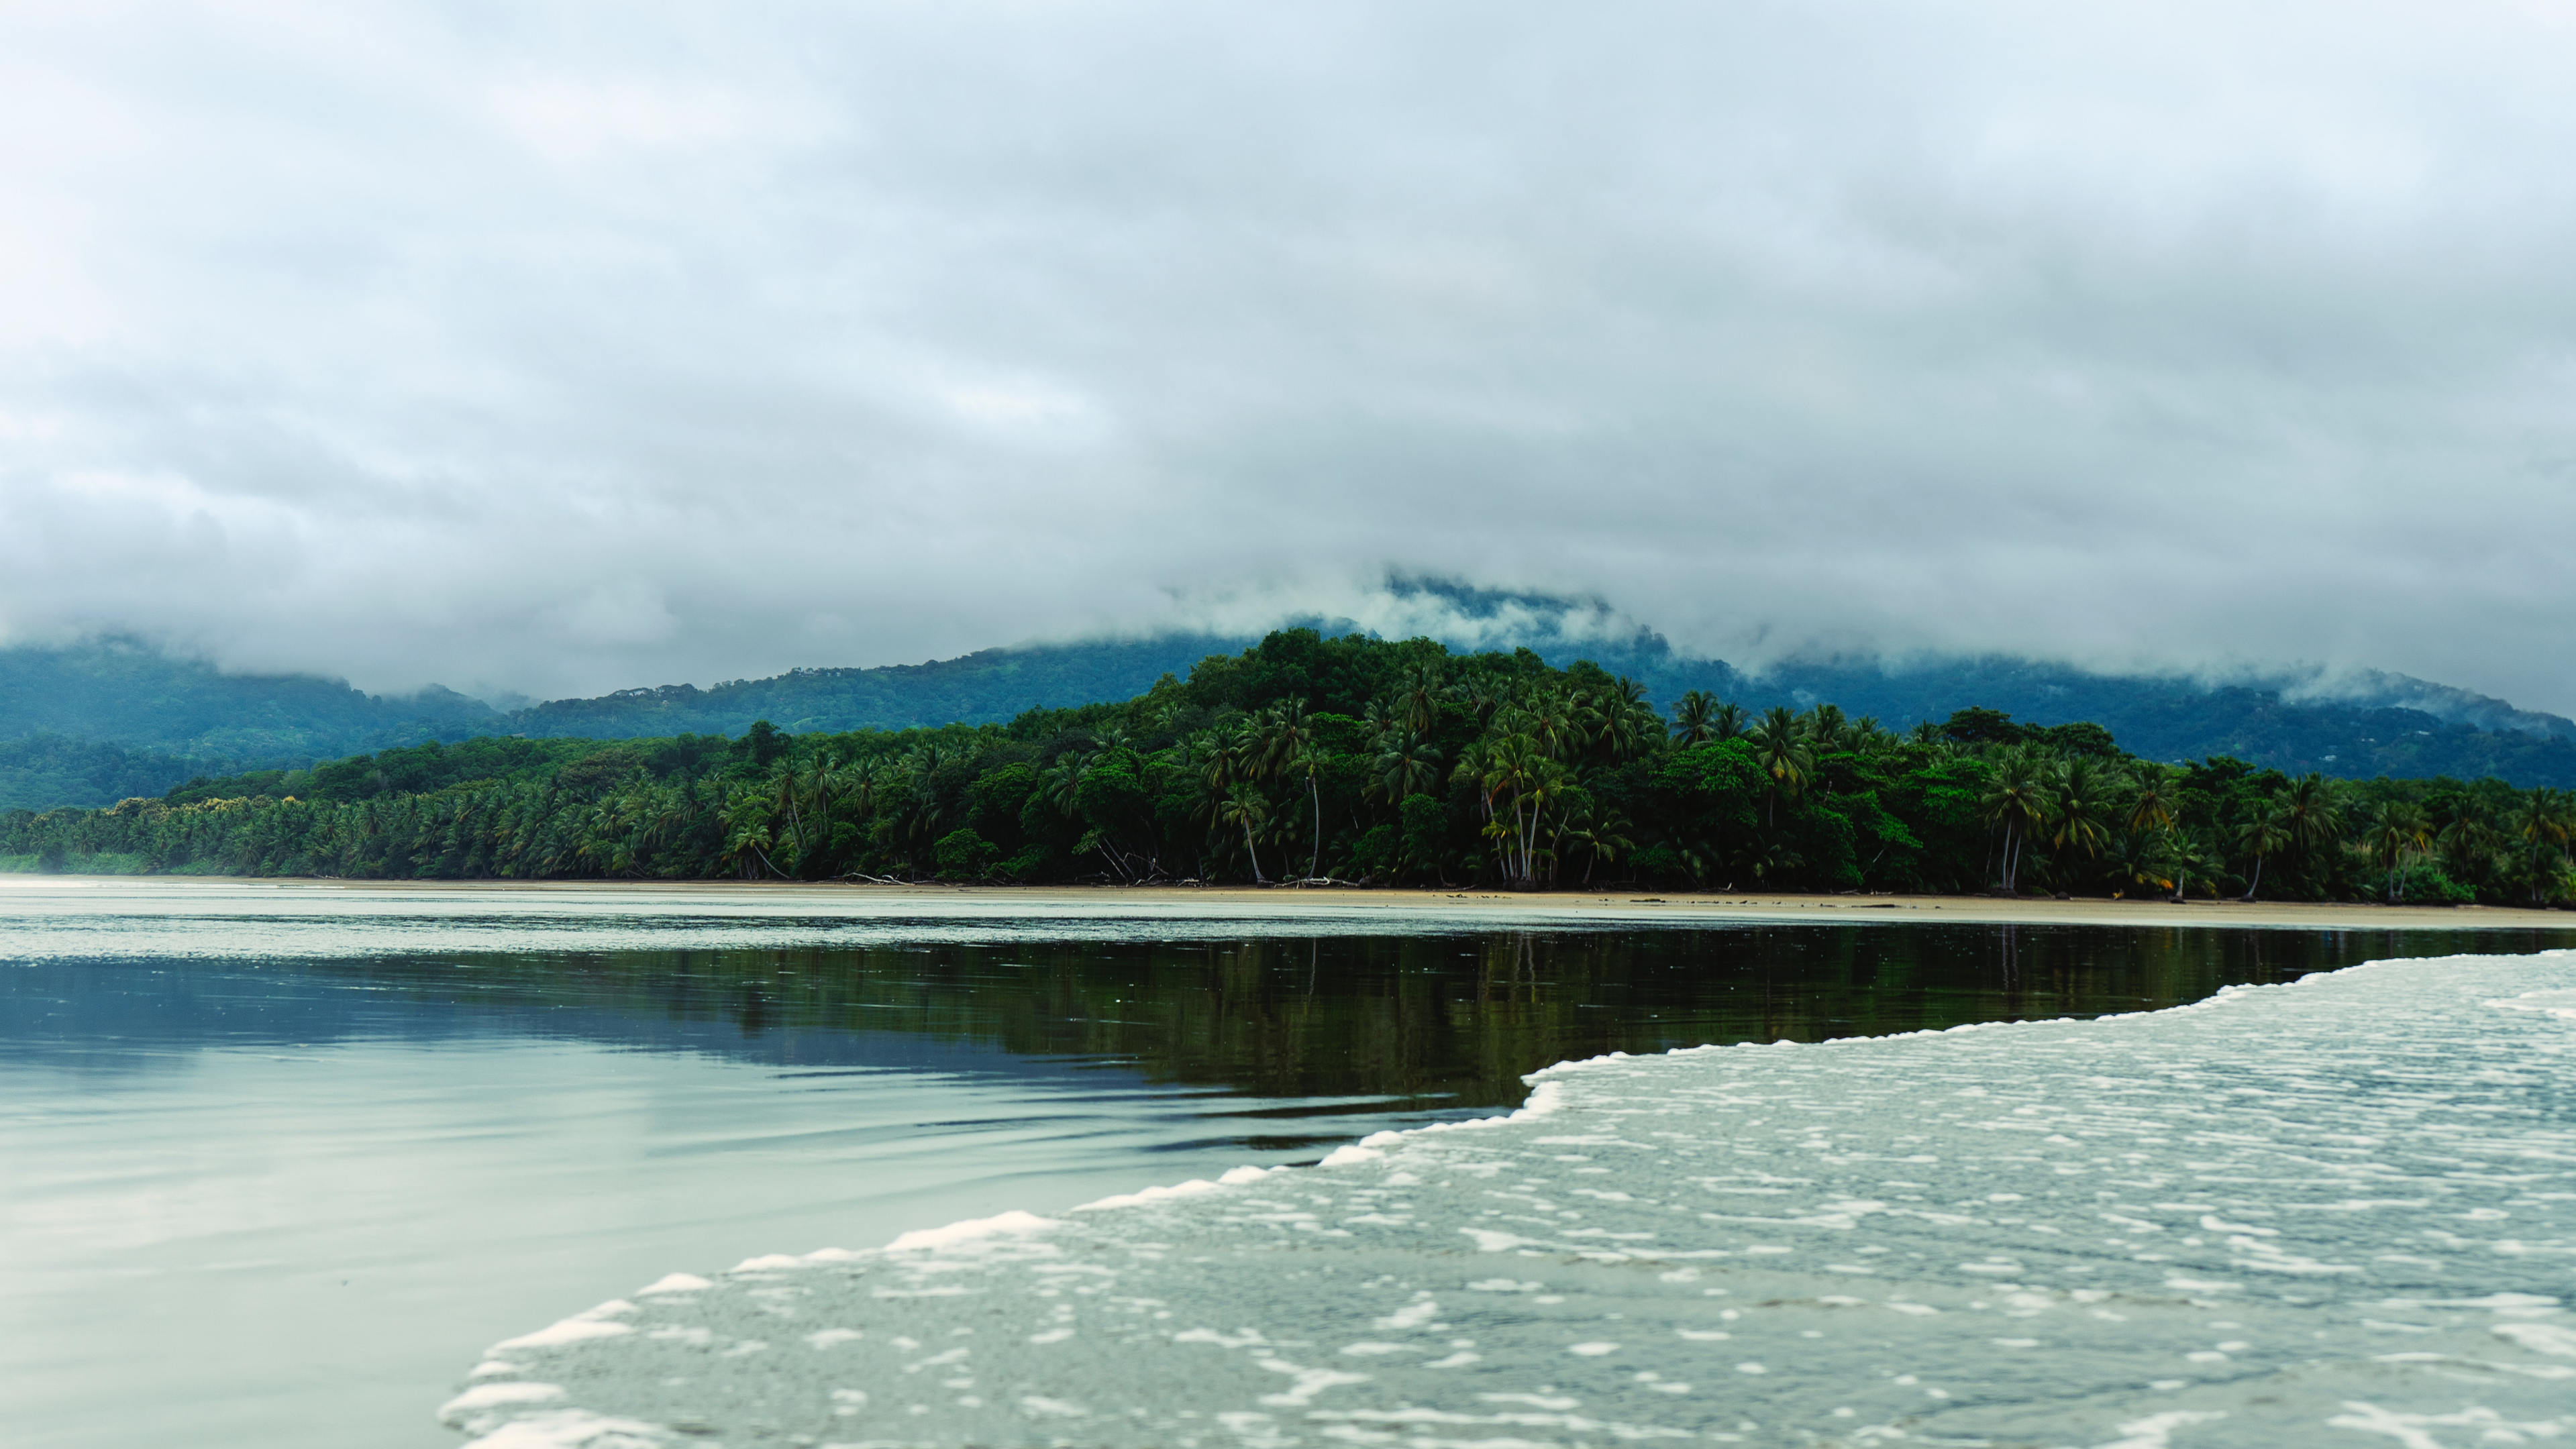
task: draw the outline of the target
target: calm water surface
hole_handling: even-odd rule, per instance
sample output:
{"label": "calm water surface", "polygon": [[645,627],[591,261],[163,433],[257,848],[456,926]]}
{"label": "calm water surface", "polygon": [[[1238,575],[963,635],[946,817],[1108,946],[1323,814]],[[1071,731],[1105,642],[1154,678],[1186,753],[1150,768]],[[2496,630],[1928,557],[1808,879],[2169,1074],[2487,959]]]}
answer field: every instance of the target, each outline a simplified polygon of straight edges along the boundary
{"label": "calm water surface", "polygon": [[23,896],[0,903],[0,1398],[11,1445],[445,1445],[428,1414],[482,1347],[678,1269],[717,1269],[752,1254],[880,1243],[903,1231],[1017,1207],[1041,1211],[1248,1162],[1300,1161],[1363,1131],[1504,1109],[1521,1099],[1520,1074],[1565,1058],[1716,1042],[1883,1034],[1972,1021],[2144,1010],[2373,958],[2576,945],[2576,934],[1803,924],[1506,930],[1464,924],[1147,918],[1026,921],[613,920],[615,902],[515,921],[507,905],[464,918],[324,906],[56,910]]}

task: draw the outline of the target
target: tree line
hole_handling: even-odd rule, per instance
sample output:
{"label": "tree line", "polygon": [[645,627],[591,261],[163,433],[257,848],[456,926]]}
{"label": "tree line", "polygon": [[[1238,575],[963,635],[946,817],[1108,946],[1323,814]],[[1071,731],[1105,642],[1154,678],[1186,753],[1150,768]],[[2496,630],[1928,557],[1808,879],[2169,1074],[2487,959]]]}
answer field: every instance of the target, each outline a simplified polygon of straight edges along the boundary
{"label": "tree line", "polygon": [[1007,725],[789,735],[762,721],[738,738],[689,734],[654,740],[482,739],[382,751],[303,769],[205,780],[105,809],[0,814],[0,863],[10,868],[393,878],[855,879],[1020,882],[1335,881],[1456,887],[1967,892],[2558,904],[2570,900],[2576,804],[2556,789],[2517,790],[2499,781],[2296,779],[2221,756],[2179,765],[2131,757],[2098,725],[2031,726],[1981,708],[1896,731],[1825,704],[1753,712],[1696,690],[1659,711],[1638,684],[1585,663],[1555,669],[1531,651],[1455,655],[1439,644],[1287,630],[1238,655],[1215,656],[1125,702],[1025,713]]}

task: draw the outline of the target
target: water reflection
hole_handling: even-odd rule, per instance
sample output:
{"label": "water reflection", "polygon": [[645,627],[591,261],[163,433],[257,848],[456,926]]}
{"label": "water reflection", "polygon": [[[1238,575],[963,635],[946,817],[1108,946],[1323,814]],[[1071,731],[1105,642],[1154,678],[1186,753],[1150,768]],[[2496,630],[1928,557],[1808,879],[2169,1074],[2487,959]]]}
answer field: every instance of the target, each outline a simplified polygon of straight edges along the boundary
{"label": "water reflection", "polygon": [[1368,1098],[1397,1110],[1487,1108],[1519,1101],[1522,1075],[1557,1060],[1701,1044],[1890,1034],[1985,1021],[2152,1010],[2203,998],[2226,984],[2279,982],[2380,957],[2532,951],[2576,942],[2571,931],[2318,931],[2070,926],[1765,924],[1707,928],[1470,931],[1399,936],[848,945],[426,955],[276,962],[35,962],[15,966],[0,983],[0,1029],[19,1051],[88,1071],[146,1070],[169,1053],[220,1045],[531,1034],[816,1069],[883,1062],[899,1038],[990,1047],[1027,1062],[1132,1066],[1151,1080],[1285,1099]]}

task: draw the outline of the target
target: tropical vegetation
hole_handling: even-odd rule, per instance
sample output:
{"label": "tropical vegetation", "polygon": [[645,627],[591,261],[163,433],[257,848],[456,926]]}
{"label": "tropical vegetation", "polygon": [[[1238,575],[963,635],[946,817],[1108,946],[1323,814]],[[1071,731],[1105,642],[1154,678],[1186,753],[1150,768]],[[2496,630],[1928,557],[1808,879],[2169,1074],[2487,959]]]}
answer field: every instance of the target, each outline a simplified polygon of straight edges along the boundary
{"label": "tropical vegetation", "polygon": [[0,867],[388,878],[576,878],[1052,882],[1346,882],[1492,888],[1985,892],[2556,904],[2569,900],[2576,802],[2559,790],[2447,779],[2346,782],[2266,770],[2223,756],[2177,766],[2130,756],[2097,724],[2027,725],[1985,708],[1896,730],[1825,703],[1752,712],[1698,690],[1659,710],[1640,684],[1583,662],[1557,669],[1531,651],[1455,655],[1440,644],[1285,630],[1238,655],[1216,655],[1122,703],[1026,712],[1006,724],[791,734],[761,720],[742,734],[611,740],[490,736],[382,750],[313,767],[207,779],[105,808],[0,813]]}

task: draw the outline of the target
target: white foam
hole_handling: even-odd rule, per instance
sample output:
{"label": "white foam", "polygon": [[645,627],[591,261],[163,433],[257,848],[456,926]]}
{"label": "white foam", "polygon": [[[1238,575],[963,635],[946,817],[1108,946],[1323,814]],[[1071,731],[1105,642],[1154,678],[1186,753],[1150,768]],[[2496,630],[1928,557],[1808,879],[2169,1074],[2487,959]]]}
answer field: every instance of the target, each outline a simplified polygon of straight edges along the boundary
{"label": "white foam", "polygon": [[632,1331],[629,1325],[612,1320],[638,1311],[633,1303],[622,1300],[612,1300],[584,1312],[571,1316],[540,1330],[495,1344],[489,1352],[495,1355],[506,1350],[559,1347],[592,1340],[623,1335]]}
{"label": "white foam", "polygon": [[937,1228],[917,1230],[901,1234],[887,1246],[887,1252],[904,1252],[945,1250],[997,1237],[1022,1236],[1038,1233],[1061,1226],[1059,1222],[1018,1209],[988,1218],[968,1220]]}

